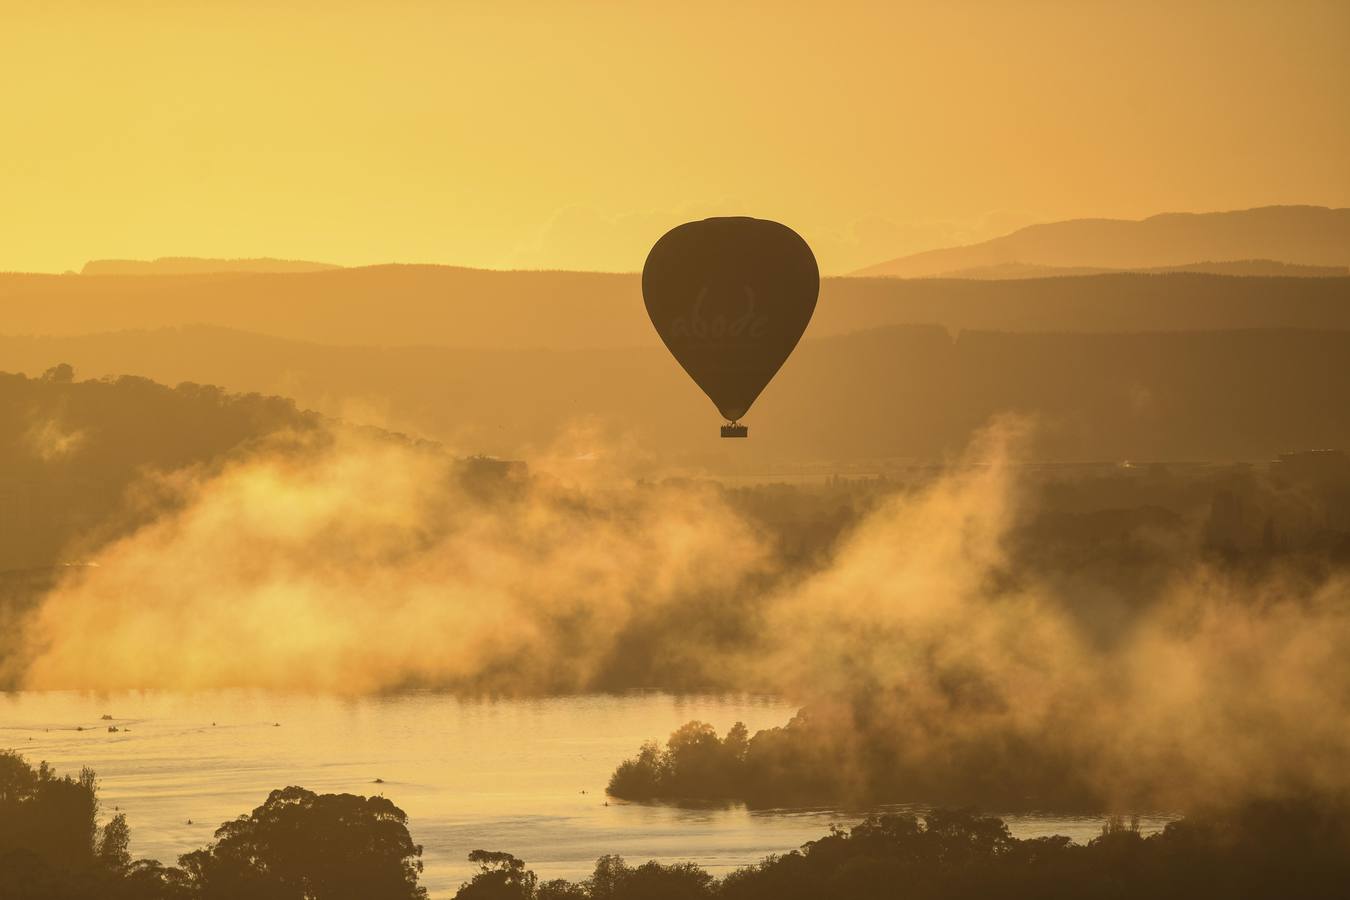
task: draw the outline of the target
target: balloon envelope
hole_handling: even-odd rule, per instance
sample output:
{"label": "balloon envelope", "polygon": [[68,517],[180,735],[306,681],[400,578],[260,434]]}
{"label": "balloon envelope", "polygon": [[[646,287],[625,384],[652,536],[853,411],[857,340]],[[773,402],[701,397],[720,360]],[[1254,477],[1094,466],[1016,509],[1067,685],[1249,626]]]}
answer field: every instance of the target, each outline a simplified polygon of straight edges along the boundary
{"label": "balloon envelope", "polygon": [[709,219],[680,225],[665,234],[651,249],[643,270],[642,287],[646,308],[656,330],[674,357],[729,421],[742,417],[795,348],[813,314],[819,290],[819,270],[807,243],[789,227],[767,220],[738,217]]}

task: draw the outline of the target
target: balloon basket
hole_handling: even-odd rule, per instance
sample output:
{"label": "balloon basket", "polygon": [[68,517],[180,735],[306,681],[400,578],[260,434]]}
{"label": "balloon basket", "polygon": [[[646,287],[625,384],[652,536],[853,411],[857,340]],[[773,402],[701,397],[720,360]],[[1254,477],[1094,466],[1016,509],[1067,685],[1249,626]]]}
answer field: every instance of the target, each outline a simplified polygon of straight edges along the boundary
{"label": "balloon basket", "polygon": [[721,425],[721,438],[748,438],[748,427],[737,422]]}

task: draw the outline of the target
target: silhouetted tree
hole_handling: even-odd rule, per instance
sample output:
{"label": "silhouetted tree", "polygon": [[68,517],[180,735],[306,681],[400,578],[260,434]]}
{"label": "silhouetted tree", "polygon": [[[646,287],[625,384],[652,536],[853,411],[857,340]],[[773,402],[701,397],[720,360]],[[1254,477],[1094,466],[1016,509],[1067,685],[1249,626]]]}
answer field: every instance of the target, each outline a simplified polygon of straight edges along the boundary
{"label": "silhouetted tree", "polygon": [[575,883],[569,882],[564,879],[557,879],[542,883],[538,887],[534,896],[536,900],[587,900],[592,896],[584,883]]}
{"label": "silhouetted tree", "polygon": [[365,798],[348,794],[318,795],[297,786],[271,792],[266,802],[250,814],[222,825],[215,833],[216,841],[206,848],[182,856],[179,861],[203,900],[249,897],[255,900],[348,900],[422,898],[426,893],[418,884],[422,848],[411,841],[405,813],[384,797]]}
{"label": "silhouetted tree", "polygon": [[93,862],[97,809],[94,772],[87,768],[82,770],[78,779],[57,776],[44,761],[35,771],[15,753],[0,750],[0,848],[26,851],[47,864],[80,867]]}
{"label": "silhouetted tree", "polygon": [[[838,828],[792,852],[738,870],[717,881],[693,864],[628,866],[620,856],[600,856],[592,876],[583,882],[552,881],[538,887],[531,900],[649,900],[878,900],[901,897],[953,900],[994,896],[1006,900],[1141,896],[1167,898],[1225,897],[1240,898],[1340,898],[1350,880],[1350,803],[1331,798],[1257,802],[1172,823],[1163,832],[1144,838],[1135,823],[1112,817],[1099,837],[1082,847],[1061,836],[1016,840],[1001,820],[965,810],[938,810],[923,816],[887,815],[870,818],[851,829]],[[458,897],[531,897],[528,893],[482,894],[461,892]],[[510,861],[511,871],[525,871],[524,863],[506,853],[491,856]]]}
{"label": "silhouetted tree", "polygon": [[130,831],[124,814],[119,813],[105,825],[97,849],[97,856],[101,864],[112,871],[125,872],[131,865],[132,861],[129,851]]}
{"label": "silhouetted tree", "polygon": [[525,869],[523,861],[508,853],[480,850],[470,852],[467,859],[480,865],[480,872],[467,884],[461,887],[456,896],[465,900],[530,900],[536,896],[537,879],[533,871]]}
{"label": "silhouetted tree", "polygon": [[691,720],[671,734],[664,751],[655,743],[645,743],[636,757],[621,763],[611,777],[607,790],[611,795],[625,799],[688,798],[739,797],[749,743],[747,726],[738,722],[728,732],[725,738],[719,739],[714,728],[706,723]]}
{"label": "silhouetted tree", "polygon": [[132,862],[128,853],[129,831],[124,815],[113,816],[104,828],[100,839],[95,843],[97,804],[95,775],[89,768],[82,770],[78,779],[57,776],[45,762],[34,768],[15,753],[0,750],[0,898],[7,900],[187,900],[191,895],[179,872],[150,861]]}
{"label": "silhouetted tree", "polygon": [[58,384],[68,384],[73,382],[74,376],[74,371],[72,365],[65,363],[61,363],[46,370],[41,379],[46,382]]}

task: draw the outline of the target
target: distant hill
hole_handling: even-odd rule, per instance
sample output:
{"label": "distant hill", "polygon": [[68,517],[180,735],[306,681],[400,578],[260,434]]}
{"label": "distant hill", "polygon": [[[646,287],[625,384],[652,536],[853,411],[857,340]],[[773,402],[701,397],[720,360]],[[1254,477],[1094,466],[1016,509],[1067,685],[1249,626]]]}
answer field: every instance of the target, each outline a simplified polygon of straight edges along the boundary
{"label": "distant hill", "polygon": [[705,467],[718,472],[760,472],[777,465],[858,463],[899,458],[930,462],[957,453],[991,416],[1010,411],[1036,415],[1042,424],[1032,454],[1044,460],[1262,460],[1289,449],[1350,446],[1350,332],[1279,329],[1079,334],[967,331],[955,336],[936,326],[895,326],[803,342],[746,418],[751,440],[731,442],[718,438],[718,413],[662,348],[608,348],[596,350],[459,350],[430,347],[335,347],[212,328],[188,328],[64,338],[0,338],[0,367],[39,372],[54,361],[67,360],[89,375],[141,372],[165,382],[193,381],[220,384],[233,391],[285,394],[323,413],[437,439],[462,456],[479,452],[511,458],[532,458],[576,424],[584,425],[596,450],[627,446],[635,459]]}
{"label": "distant hill", "polygon": [[922,278],[1010,264],[1118,270],[1187,266],[1199,261],[1272,260],[1307,266],[1350,266],[1350,209],[1307,206],[1273,206],[1228,212],[1162,214],[1139,220],[1083,219],[1033,225],[998,238],[971,245],[934,250],[902,257],[859,270],[855,275]]}
{"label": "distant hill", "polygon": [[[483,349],[647,347],[662,348],[643,307],[639,275],[544,271],[491,271],[439,266],[388,265],[301,273],[235,273],[98,277],[0,273],[0,333],[69,335],[205,324],[318,343],[392,346],[421,345]],[[1251,327],[1350,328],[1350,278],[1243,278],[1196,274],[1109,274],[1086,277],[1003,280],[859,278],[825,278],[808,339],[894,324],[930,323],[958,329],[1099,331],[1205,329]]]}
{"label": "distant hill", "polygon": [[184,257],[163,257],[148,261],[112,259],[92,260],[86,263],[81,271],[81,275],[173,275],[227,273],[290,273],[323,271],[341,267],[333,265],[315,262],[269,258],[227,259]]}
{"label": "distant hill", "polygon": [[938,277],[989,280],[1003,280],[1094,275],[1128,272],[1134,274],[1156,274],[1189,273],[1241,276],[1282,277],[1350,277],[1350,266],[1316,266],[1285,263],[1273,260],[1258,259],[1221,262],[1205,261],[1183,265],[1126,270],[1117,270],[1089,267],[1048,266],[1019,263],[1008,263],[964,269],[943,273]]}

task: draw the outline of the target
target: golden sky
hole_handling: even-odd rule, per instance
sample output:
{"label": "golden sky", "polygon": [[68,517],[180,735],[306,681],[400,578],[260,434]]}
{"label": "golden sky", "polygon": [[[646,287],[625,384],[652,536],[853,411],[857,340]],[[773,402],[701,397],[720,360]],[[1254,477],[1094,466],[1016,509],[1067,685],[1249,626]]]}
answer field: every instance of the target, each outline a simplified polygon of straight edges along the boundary
{"label": "golden sky", "polygon": [[504,267],[638,270],[652,241],[677,221],[729,212],[776,218],[796,227],[814,246],[826,273],[844,271],[899,254],[988,237],[1033,221],[1086,216],[1141,217],[1160,211],[1229,209],[1283,202],[1350,206],[1350,2],[997,3],[409,2],[0,2],[0,270],[61,271],[97,257],[276,256],[352,264],[401,261]]}

